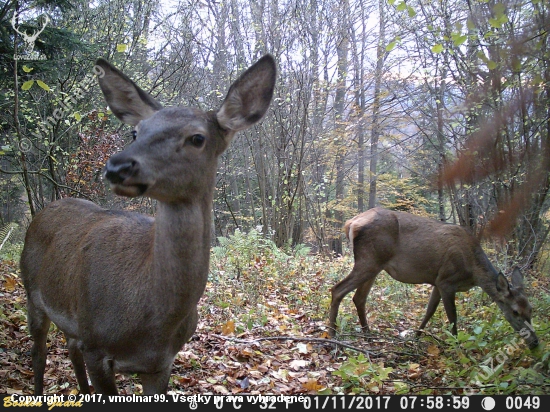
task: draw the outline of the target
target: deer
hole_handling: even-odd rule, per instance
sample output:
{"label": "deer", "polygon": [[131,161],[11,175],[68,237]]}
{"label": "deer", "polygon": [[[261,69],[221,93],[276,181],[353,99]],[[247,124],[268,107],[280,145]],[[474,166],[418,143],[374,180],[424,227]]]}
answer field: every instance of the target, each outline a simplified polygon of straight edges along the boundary
{"label": "deer", "polygon": [[328,331],[331,337],[336,336],[336,320],[342,299],[349,293],[355,290],[353,298],[362,331],[366,333],[370,331],[366,316],[366,300],[378,274],[383,271],[399,282],[410,284],[429,284],[433,286],[425,315],[416,334],[418,337],[442,301],[453,335],[457,336],[457,312],[455,302],[455,293],[468,291],[475,286],[480,287],[498,306],[514,330],[520,333],[531,350],[538,346],[539,341],[531,323],[532,308],[524,292],[523,275],[518,267],[514,268],[510,281],[492,265],[476,237],[464,227],[401,211],[394,211],[376,206],[345,221],[344,231],[353,252],[354,264],[350,274],[332,287]]}
{"label": "deer", "polygon": [[35,395],[42,394],[47,352],[46,345],[48,330],[52,321],[64,335],[80,392],[90,394],[87,372],[96,393],[117,395],[116,374],[138,374],[145,395],[167,393],[172,365],[178,353],[195,332],[198,320],[198,305],[206,287],[209,268],[212,209],[218,158],[227,149],[237,132],[247,129],[261,120],[270,106],[275,86],[277,69],[274,57],[268,53],[255,62],[232,83],[218,109],[206,111],[193,107],[165,107],[106,60],[98,57],[96,63],[99,85],[110,110],[121,122],[133,126],[134,141],[108,159],[102,174],[116,195],[132,198],[141,196],[156,200],[156,214],[152,216],[125,210],[109,210],[87,200],[68,197],[49,203],[34,216],[27,230],[20,262],[21,275],[27,298],[28,329],[33,341],[31,351]]}

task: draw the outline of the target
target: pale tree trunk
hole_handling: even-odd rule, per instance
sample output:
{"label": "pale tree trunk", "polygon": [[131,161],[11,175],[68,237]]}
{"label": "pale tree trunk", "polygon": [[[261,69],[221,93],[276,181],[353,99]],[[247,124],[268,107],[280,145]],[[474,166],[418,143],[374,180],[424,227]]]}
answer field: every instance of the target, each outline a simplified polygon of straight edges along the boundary
{"label": "pale tree trunk", "polygon": [[374,97],[372,111],[372,123],[370,153],[370,161],[369,170],[370,174],[369,197],[369,209],[376,206],[377,192],[377,174],[378,152],[378,146],[380,134],[381,123],[379,118],[380,116],[381,85],[385,59],[386,58],[385,43],[386,18],[385,11],[385,0],[379,0],[379,36],[377,48],[377,57],[375,73]]}
{"label": "pale tree trunk", "polygon": [[363,212],[365,207],[365,112],[366,108],[365,97],[365,71],[364,67],[367,42],[366,36],[367,32],[366,22],[367,18],[365,7],[365,3],[361,1],[360,5],[361,37],[360,42],[355,36],[355,31],[351,31],[352,37],[354,70],[355,76],[354,80],[356,128],[357,154],[357,209],[358,213]]}
{"label": "pale tree trunk", "polygon": [[[343,22],[347,21],[345,17],[349,15],[349,2],[346,0],[340,5],[339,11],[343,14],[339,20],[340,28],[337,40],[336,50],[337,54],[337,69],[338,75],[334,106],[335,114],[335,123],[336,165],[336,174],[335,191],[336,203],[339,207],[344,199],[345,189],[344,179],[345,177],[345,165],[346,149],[343,136],[346,134],[346,114],[345,110],[346,106],[346,102],[348,63],[349,37],[349,28]],[[333,212],[334,220],[334,231],[331,242],[330,249],[337,255],[342,254],[342,240],[340,235],[344,220],[343,212],[339,209]]]}

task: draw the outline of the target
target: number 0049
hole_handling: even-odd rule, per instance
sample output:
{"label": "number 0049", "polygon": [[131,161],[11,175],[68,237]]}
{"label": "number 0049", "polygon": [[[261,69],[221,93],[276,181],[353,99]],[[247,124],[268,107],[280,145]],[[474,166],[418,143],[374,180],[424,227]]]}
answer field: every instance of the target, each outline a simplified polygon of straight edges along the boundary
{"label": "number 0049", "polygon": [[528,396],[523,398],[521,397],[506,397],[506,408],[509,409],[539,409],[540,405],[540,398],[536,396],[530,397],[532,396]]}

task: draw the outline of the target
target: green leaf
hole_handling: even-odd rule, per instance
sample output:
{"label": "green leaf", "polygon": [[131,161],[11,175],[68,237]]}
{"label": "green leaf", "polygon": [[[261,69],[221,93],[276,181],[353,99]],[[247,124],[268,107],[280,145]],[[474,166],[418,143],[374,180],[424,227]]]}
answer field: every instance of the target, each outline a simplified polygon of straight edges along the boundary
{"label": "green leaf", "polygon": [[120,52],[121,53],[126,51],[127,49],[127,45],[125,44],[117,44],[117,52]]}
{"label": "green leaf", "polygon": [[467,357],[463,356],[462,356],[459,361],[461,365],[462,364],[466,364],[470,363],[470,361]]}
{"label": "green leaf", "polygon": [[21,87],[21,89],[25,91],[30,89],[33,85],[34,84],[34,80],[30,80],[25,82],[24,82]]}
{"label": "green leaf", "polygon": [[409,17],[412,18],[416,16],[416,12],[415,11],[411,6],[407,6],[407,9]]}
{"label": "green leaf", "polygon": [[467,37],[466,35],[462,35],[459,33],[457,34],[453,34],[451,35],[454,45],[458,47],[459,46],[463,44],[467,39]]}
{"label": "green leaf", "polygon": [[507,16],[505,15],[503,15],[498,18],[499,22],[501,22],[501,24],[504,24],[508,22],[509,20]]}
{"label": "green leaf", "polygon": [[75,119],[79,122],[80,122],[82,117],[81,116],[79,112],[75,112],[73,116],[74,116]]}
{"label": "green leaf", "polygon": [[489,20],[488,21],[492,28],[501,28],[503,24],[507,22],[508,20],[507,16],[504,15],[497,18],[489,18]]}
{"label": "green leaf", "polygon": [[396,10],[400,11],[404,11],[407,7],[407,4],[405,2],[401,2],[396,8]]}
{"label": "green leaf", "polygon": [[501,3],[498,3],[493,6],[493,11],[497,17],[502,15],[504,14],[506,9],[505,5]]}
{"label": "green leaf", "polygon": [[472,21],[474,20],[468,19],[467,22],[467,28],[470,30],[474,30],[476,27],[474,22]]}
{"label": "green leaf", "polygon": [[490,59],[487,63],[488,68],[491,70],[493,70],[497,68],[497,63],[491,60]]}
{"label": "green leaf", "polygon": [[484,61],[485,62],[489,61],[488,60],[488,59],[485,55],[483,51],[478,51],[477,53],[477,57]]}
{"label": "green leaf", "polygon": [[431,49],[431,51],[437,54],[442,52],[443,50],[444,49],[442,44],[435,44]]}
{"label": "green leaf", "polygon": [[25,73],[29,73],[33,70],[35,69],[33,68],[31,68],[25,65],[24,64],[22,68]]}
{"label": "green leaf", "polygon": [[36,81],[38,86],[39,86],[46,91],[50,91],[50,90],[49,86],[42,81],[40,80],[38,80]]}
{"label": "green leaf", "polygon": [[396,41],[393,41],[387,45],[385,49],[388,52],[392,51],[395,47],[397,43]]}

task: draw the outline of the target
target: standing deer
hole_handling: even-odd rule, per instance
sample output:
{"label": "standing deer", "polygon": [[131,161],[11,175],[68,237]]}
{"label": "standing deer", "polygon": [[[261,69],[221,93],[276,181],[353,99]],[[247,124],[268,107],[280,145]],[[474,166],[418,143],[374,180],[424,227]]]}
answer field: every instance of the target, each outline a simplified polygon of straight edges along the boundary
{"label": "standing deer", "polygon": [[105,176],[116,194],[129,197],[144,196],[158,200],[156,218],[131,212],[106,210],[88,201],[70,198],[51,203],[38,213],[29,226],[21,259],[21,273],[28,300],[28,327],[33,339],[32,364],[35,376],[35,394],[42,394],[46,359],[46,339],[51,320],[66,336],[71,361],[82,393],[90,393],[86,368],[96,393],[118,394],[114,373],[138,374],[145,394],[167,393],[173,359],[195,331],[198,318],[197,305],[205,289],[209,267],[211,217],[218,157],[226,150],[236,132],[249,128],[263,118],[272,99],[276,77],[276,66],[272,55],[264,55],[232,84],[219,110],[204,112],[196,108],[180,107],[164,108],[125,75],[103,59],[97,59],[97,65],[105,74],[99,78],[100,87],[111,110],[122,122],[135,126],[135,141],[124,150],[109,159],[105,167]]}
{"label": "standing deer", "polygon": [[383,270],[396,280],[404,283],[415,284],[427,283],[433,285],[432,291],[425,316],[420,326],[421,331],[433,315],[442,299],[448,319],[452,325],[452,332],[457,335],[455,294],[479,286],[495,301],[512,327],[521,334],[531,349],[538,345],[538,339],[531,325],[531,308],[523,289],[523,275],[517,267],[513,272],[511,285],[502,273],[497,272],[482,249],[478,240],[463,227],[397,211],[392,211],[381,208],[373,208],[345,222],[344,230],[352,246],[354,255],[354,266],[350,274],[331,289],[332,297],[329,318],[329,334],[335,336],[337,314],[342,299],[350,292],[356,289],[353,299],[362,329],[369,331],[365,310],[366,300],[377,275]]}

